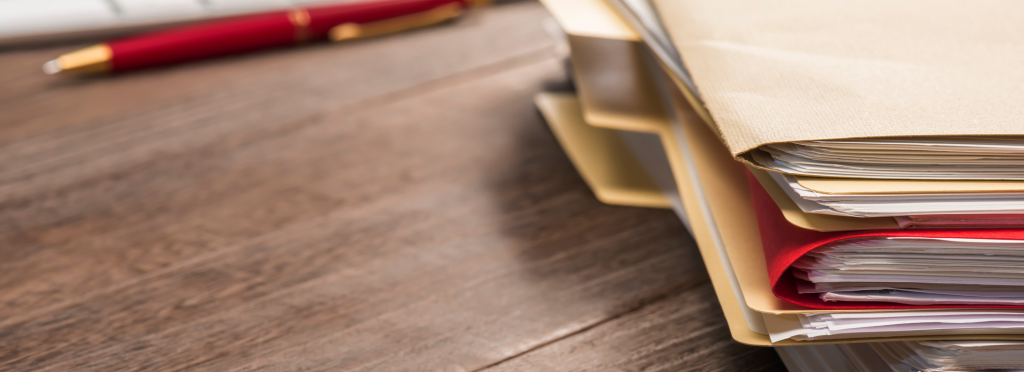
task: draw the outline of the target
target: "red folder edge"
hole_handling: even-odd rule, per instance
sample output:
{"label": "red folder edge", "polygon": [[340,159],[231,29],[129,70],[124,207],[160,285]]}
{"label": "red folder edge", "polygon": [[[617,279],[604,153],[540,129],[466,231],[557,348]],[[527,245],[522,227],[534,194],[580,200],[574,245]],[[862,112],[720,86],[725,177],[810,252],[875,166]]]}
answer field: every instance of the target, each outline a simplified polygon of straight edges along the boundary
{"label": "red folder edge", "polygon": [[804,229],[791,224],[786,220],[781,211],[753,174],[747,171],[747,175],[756,215],[772,291],[779,298],[794,304],[813,309],[832,310],[875,310],[898,309],[963,309],[967,308],[1004,309],[1024,309],[1024,305],[912,305],[878,302],[826,302],[813,294],[801,294],[797,292],[795,278],[789,268],[800,257],[812,250],[825,244],[845,239],[876,236],[899,237],[956,238],[1024,240],[1024,229],[940,229],[918,230],[875,230],[822,232]]}

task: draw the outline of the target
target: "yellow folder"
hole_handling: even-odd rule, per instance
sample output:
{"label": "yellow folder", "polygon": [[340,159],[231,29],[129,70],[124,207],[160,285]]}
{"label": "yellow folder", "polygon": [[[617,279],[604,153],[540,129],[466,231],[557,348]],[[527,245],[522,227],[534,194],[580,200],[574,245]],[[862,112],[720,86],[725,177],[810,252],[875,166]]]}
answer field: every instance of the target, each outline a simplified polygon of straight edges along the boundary
{"label": "yellow folder", "polygon": [[599,200],[607,204],[660,208],[669,208],[670,204],[663,192],[652,180],[622,142],[618,135],[613,131],[595,130],[584,123],[578,100],[572,95],[545,94],[537,97],[535,103],[547,119],[550,128],[580,174]]}

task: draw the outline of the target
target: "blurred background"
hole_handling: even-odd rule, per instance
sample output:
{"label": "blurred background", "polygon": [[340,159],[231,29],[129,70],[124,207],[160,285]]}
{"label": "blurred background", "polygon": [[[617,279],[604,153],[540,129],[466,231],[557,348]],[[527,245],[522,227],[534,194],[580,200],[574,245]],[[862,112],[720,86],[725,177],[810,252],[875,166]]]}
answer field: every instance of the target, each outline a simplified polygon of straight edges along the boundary
{"label": "blurred background", "polygon": [[452,371],[571,370],[636,370],[769,371],[784,368],[772,349],[747,347],[732,341],[700,256],[680,220],[667,210],[607,206],[597,201],[539,117],[532,97],[543,90],[572,90],[559,31],[548,12],[535,1],[392,0],[361,2],[289,0],[0,0],[0,303],[0,371],[161,371],[428,370]]}

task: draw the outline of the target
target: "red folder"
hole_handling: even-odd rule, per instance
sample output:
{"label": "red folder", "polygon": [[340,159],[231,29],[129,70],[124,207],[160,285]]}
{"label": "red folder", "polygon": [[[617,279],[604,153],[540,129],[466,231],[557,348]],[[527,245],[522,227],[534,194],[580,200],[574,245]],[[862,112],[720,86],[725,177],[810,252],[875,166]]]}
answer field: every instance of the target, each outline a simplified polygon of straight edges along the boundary
{"label": "red folder", "polygon": [[790,266],[800,257],[812,250],[825,244],[845,239],[877,236],[904,237],[955,238],[990,239],[1024,240],[1024,229],[941,229],[919,230],[877,230],[824,232],[802,229],[791,224],[786,220],[781,211],[752,173],[747,172],[748,180],[756,213],[772,291],[777,297],[794,304],[814,309],[862,309],[866,310],[903,309],[952,309],[975,308],[1002,309],[1024,309],[1024,305],[911,305],[877,302],[825,302],[814,294],[801,294],[797,292],[795,279]]}

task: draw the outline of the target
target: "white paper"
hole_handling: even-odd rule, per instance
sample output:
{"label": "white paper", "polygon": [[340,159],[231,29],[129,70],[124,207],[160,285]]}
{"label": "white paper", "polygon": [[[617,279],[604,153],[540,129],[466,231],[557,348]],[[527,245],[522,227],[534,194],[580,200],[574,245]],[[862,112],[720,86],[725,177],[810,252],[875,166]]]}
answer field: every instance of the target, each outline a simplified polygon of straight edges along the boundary
{"label": "white paper", "polygon": [[772,342],[776,342],[787,339],[802,340],[828,339],[832,340],[877,337],[973,334],[1017,334],[1024,333],[1024,311],[980,311],[936,311],[902,312],[884,311],[865,313],[825,313],[801,314],[794,316],[781,316],[765,314],[765,320]]}
{"label": "white paper", "polygon": [[877,138],[807,141],[766,145],[751,153],[754,162],[764,167],[786,173],[812,176],[887,179],[961,179],[1020,180],[1024,178],[1024,137],[926,137],[922,138]]}
{"label": "white paper", "polygon": [[842,240],[819,247],[799,258],[792,265],[798,292],[817,295],[826,302],[884,302],[915,305],[1024,305],[1024,240],[939,238],[897,237],[869,237]]}
{"label": "white paper", "polygon": [[[885,217],[941,215],[1000,214],[1024,214],[1024,194],[1003,192],[997,193],[939,193],[917,194],[827,194],[815,192],[800,185],[794,176],[769,172],[784,191],[806,213],[842,215],[858,217]],[[908,223],[918,221],[911,219]]]}

